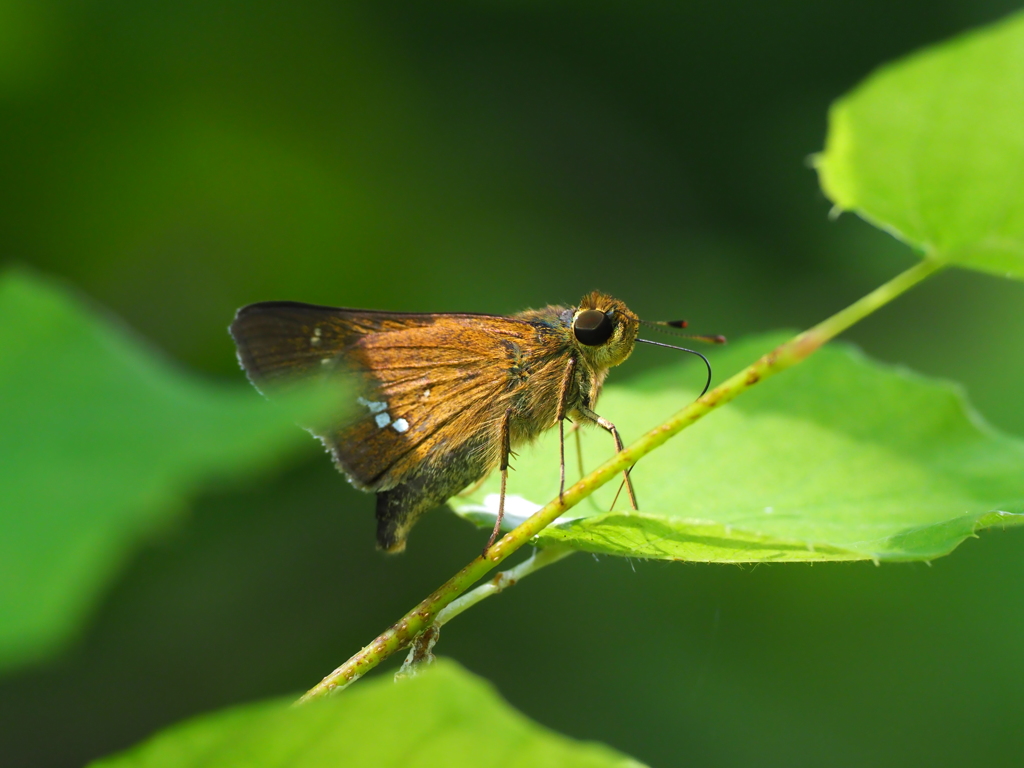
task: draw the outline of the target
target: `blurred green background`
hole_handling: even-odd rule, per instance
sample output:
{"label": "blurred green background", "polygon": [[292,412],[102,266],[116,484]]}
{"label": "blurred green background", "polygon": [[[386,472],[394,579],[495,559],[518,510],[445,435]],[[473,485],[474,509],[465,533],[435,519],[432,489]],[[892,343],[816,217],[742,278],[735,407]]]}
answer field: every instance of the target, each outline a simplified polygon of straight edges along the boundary
{"label": "blurred green background", "polygon": [[[688,317],[696,329],[732,335],[817,322],[913,262],[909,250],[848,214],[833,222],[806,158],[822,147],[828,104],[882,62],[1015,10],[1015,3],[905,0],[901,2],[525,3],[131,2],[0,0],[0,258],[64,278],[110,308],[182,366],[240,382],[226,325],[241,304],[270,298],[411,311],[511,312],[606,289],[649,318]],[[646,563],[578,555],[471,611],[446,628],[439,649],[489,678],[521,711],[571,736],[600,739],[653,765],[1018,765],[1024,744],[1019,718],[1024,632],[1024,534],[995,532],[932,564],[733,567]],[[309,687],[477,553],[482,536],[448,513],[432,513],[416,528],[407,555],[390,558],[373,550],[372,497],[351,490],[312,440],[303,458],[275,477],[207,493],[179,526],[137,553],[78,642],[58,660],[0,680],[0,755],[4,766],[71,766],[119,749],[190,713]],[[846,335],[876,357],[963,382],[980,411],[998,428],[1024,435],[1024,284],[950,271],[878,313]],[[645,348],[613,376],[619,382],[670,354]]]}

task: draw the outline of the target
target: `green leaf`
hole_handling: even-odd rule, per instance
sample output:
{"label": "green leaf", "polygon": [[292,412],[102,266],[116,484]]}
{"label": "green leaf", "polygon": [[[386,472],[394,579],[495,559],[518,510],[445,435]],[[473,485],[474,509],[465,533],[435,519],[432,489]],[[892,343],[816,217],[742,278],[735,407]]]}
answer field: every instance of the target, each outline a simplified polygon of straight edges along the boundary
{"label": "green leaf", "polygon": [[105,317],[66,290],[24,272],[9,271],[0,276],[0,488],[0,668],[39,659],[55,651],[76,632],[103,589],[139,541],[165,526],[181,513],[188,497],[208,481],[250,474],[310,439],[295,424],[295,418],[324,412],[323,397],[275,409],[247,385],[218,386],[178,372],[109,317]]}
{"label": "green leaf", "polygon": [[1024,280],[1024,197],[1019,193],[1024,172],[1024,13],[925,50],[879,70],[831,107],[826,148],[816,163],[824,191],[840,209],[852,209],[867,220],[934,257],[958,265]]}
{"label": "green leaf", "polygon": [[508,705],[489,684],[450,661],[438,660],[418,676],[395,683],[380,678],[326,699],[295,708],[286,701],[264,702],[203,716],[171,728],[128,752],[92,763],[93,768],[229,766],[252,768],[304,767],[389,768],[496,766],[507,768],[642,768],[640,763],[600,744],[576,742],[534,723]]}
{"label": "green leaf", "polygon": [[[1024,441],[996,433],[971,409],[957,387],[873,362],[848,345],[829,345],[795,368],[757,385],[737,400],[705,418],[641,460],[632,473],[641,512],[609,511],[618,483],[612,481],[565,516],[583,516],[548,527],[539,537],[540,544],[557,542],[591,552],[650,558],[729,562],[844,560],[926,560],[948,553],[979,527],[1024,523]],[[607,386],[597,411],[617,425],[627,443],[686,405],[697,393],[681,384],[701,380],[702,372],[689,364],[645,375],[628,386]],[[509,480],[511,526],[558,493],[558,430],[550,430],[533,449],[523,449]],[[750,340],[715,358],[717,378],[733,373],[786,339],[781,335]],[[482,525],[493,525],[499,479],[494,475],[474,495],[451,501],[457,511]],[[590,470],[613,453],[612,439],[601,430],[586,428],[583,433],[583,451]],[[575,445],[567,438],[567,481],[578,478]],[[615,509],[628,509],[623,496]]]}

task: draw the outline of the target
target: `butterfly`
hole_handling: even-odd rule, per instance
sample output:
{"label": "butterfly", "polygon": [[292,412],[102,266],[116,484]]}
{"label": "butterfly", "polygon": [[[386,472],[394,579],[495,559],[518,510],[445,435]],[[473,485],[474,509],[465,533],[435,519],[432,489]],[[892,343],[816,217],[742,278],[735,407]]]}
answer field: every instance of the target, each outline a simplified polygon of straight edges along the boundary
{"label": "butterfly", "polygon": [[[628,359],[637,341],[667,346],[637,338],[641,321],[623,302],[597,291],[584,296],[577,307],[553,305],[508,316],[455,313],[403,313],[339,308],[284,301],[259,302],[239,309],[230,329],[242,368],[259,391],[272,394],[278,386],[314,378],[348,383],[337,391],[352,399],[349,415],[333,423],[309,427],[330,451],[336,465],[358,489],[376,493],[377,545],[388,553],[405,549],[410,529],[422,515],[498,468],[501,476],[498,516],[485,552],[497,536],[503,515],[509,463],[513,450],[558,425],[562,448],[560,496],[565,488],[564,436],[566,419],[603,428],[611,434],[617,452],[624,446],[616,426],[593,410],[609,370]],[[623,480],[632,509],[637,509],[636,495],[627,469]],[[723,337],[695,337],[718,342]],[[685,326],[680,322],[657,325]]]}

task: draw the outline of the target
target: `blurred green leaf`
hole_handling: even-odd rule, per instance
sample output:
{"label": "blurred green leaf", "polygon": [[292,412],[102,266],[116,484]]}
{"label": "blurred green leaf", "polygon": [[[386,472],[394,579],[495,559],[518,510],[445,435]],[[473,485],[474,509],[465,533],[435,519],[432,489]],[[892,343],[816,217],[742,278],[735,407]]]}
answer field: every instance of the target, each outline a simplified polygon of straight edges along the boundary
{"label": "blurred green leaf", "polygon": [[1019,191],[1024,172],[1024,15],[1016,15],[992,26],[927,49],[878,71],[832,106],[826,148],[817,161],[822,187],[839,208],[853,210],[882,229],[944,261],[1024,280],[1024,200]]}
{"label": "blurred green leaf", "polygon": [[438,660],[420,675],[397,683],[379,678],[328,699],[296,708],[285,701],[260,703],[208,715],[171,728],[126,753],[92,763],[97,768],[140,766],[164,767],[205,765],[261,767],[301,765],[305,768],[324,766],[398,768],[499,765],[505,768],[641,767],[640,763],[600,744],[576,742],[534,723],[508,705],[490,685],[448,660]]}
{"label": "blurred green leaf", "polygon": [[51,3],[28,0],[0,0],[0,96],[9,96],[11,92],[16,92],[38,84],[50,68],[59,50],[58,40],[62,37],[59,19],[60,13]]}
{"label": "blurred green leaf", "polygon": [[[790,371],[765,381],[644,458],[632,472],[641,512],[607,512],[619,483],[613,481],[568,513],[571,519],[544,530],[539,543],[560,542],[591,552],[650,558],[730,562],[845,560],[926,560],[948,553],[979,527],[1024,524],[1024,442],[995,432],[970,408],[961,392],[953,385],[873,362],[849,346],[833,343]],[[703,373],[689,364],[648,374],[628,386],[608,386],[597,411],[618,425],[626,442],[658,424],[697,395],[679,383],[699,381]],[[509,479],[511,526],[558,493],[558,431],[550,430],[533,449],[523,450]],[[773,335],[744,342],[716,358],[717,378],[737,371],[787,338]],[[493,525],[499,479],[495,476],[470,497],[451,501],[457,511],[482,525]],[[583,430],[584,453],[590,468],[613,452],[612,440],[600,429]],[[567,440],[567,482],[576,478],[575,447]],[[616,509],[628,508],[623,495]]]}
{"label": "blurred green leaf", "polygon": [[329,406],[322,397],[292,402],[285,408],[271,406],[247,385],[218,386],[178,372],[109,317],[105,317],[65,289],[18,270],[0,275],[0,550],[0,668],[35,660],[53,652],[76,631],[106,584],[138,542],[179,516],[189,496],[210,480],[248,475],[310,439],[294,423],[297,418],[312,418]]}

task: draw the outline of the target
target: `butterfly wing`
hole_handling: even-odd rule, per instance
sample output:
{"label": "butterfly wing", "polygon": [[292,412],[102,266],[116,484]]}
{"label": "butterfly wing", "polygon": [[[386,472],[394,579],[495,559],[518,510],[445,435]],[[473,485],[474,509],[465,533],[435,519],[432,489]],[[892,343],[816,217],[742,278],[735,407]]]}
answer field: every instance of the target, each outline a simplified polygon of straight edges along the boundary
{"label": "butterfly wing", "polygon": [[507,379],[505,360],[509,344],[519,348],[535,330],[529,322],[499,316],[456,314],[404,314],[341,309],[290,302],[265,302],[240,309],[230,329],[238,349],[239,360],[253,384],[267,394],[275,394],[291,383],[318,377],[348,383],[338,391],[356,395],[348,411],[355,414],[341,423],[310,427],[331,448],[340,467],[362,488],[374,491],[394,485],[409,467],[431,457],[455,433],[464,439],[478,432],[500,429],[501,398]]}
{"label": "butterfly wing", "polygon": [[[524,349],[537,361],[557,355],[560,338],[542,323],[498,316],[458,314],[401,314],[339,309],[286,302],[271,302],[242,308],[231,328],[241,362],[253,382],[261,389],[312,376],[340,376],[355,384],[355,415],[339,423],[310,427],[332,451],[335,461],[357,487],[378,492],[378,542],[392,552],[404,547],[405,534],[418,516],[484,475],[499,459],[502,422],[526,379]],[[352,387],[338,390],[352,394]]]}
{"label": "butterfly wing", "polygon": [[377,332],[429,325],[431,316],[426,314],[405,314],[341,309],[295,302],[276,301],[251,304],[239,310],[229,330],[236,344],[239,361],[254,385],[261,389],[281,385],[296,380],[303,380],[324,370],[325,358],[330,363],[349,346],[363,336]]}

